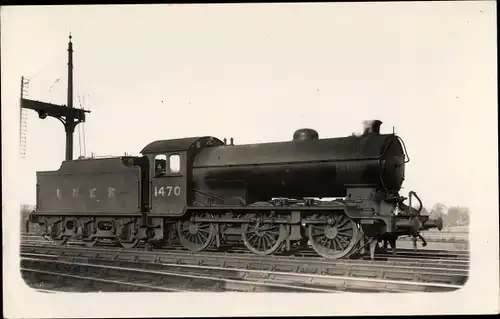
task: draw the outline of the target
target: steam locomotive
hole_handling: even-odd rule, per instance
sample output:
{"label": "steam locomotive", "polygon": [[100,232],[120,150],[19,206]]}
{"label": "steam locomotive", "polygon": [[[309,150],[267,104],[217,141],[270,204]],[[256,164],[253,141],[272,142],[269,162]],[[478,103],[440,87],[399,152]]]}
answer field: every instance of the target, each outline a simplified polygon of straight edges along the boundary
{"label": "steam locomotive", "polygon": [[[93,246],[100,242],[111,241],[127,248],[137,247],[142,241],[151,247],[161,247],[176,242],[193,252],[221,248],[238,241],[255,254],[266,255],[289,251],[308,244],[320,255],[330,259],[346,258],[363,249],[371,251],[372,259],[381,242],[388,243],[395,249],[396,240],[401,236],[421,237],[420,231],[432,228],[442,228],[442,220],[433,220],[421,214],[422,204],[415,192],[410,192],[408,198],[399,195],[405,176],[405,165],[409,160],[403,140],[394,134],[380,134],[381,120],[366,121],[363,134],[321,139],[314,129],[300,129],[295,132],[292,141],[242,145],[208,136],[154,141],[141,150],[142,156],[128,156],[105,158],[88,158],[62,162],[60,170],[37,172],[36,208],[29,218],[41,226],[42,234],[58,244],[64,244],[68,239],[77,240],[88,246]],[[411,204],[415,200],[420,204],[418,209]]]}

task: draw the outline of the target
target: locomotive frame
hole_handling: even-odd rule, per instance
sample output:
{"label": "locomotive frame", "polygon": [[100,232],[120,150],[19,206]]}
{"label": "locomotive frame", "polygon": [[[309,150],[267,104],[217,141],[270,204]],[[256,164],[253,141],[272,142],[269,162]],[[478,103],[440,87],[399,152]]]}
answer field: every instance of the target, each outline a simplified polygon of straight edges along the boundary
{"label": "locomotive frame", "polygon": [[[397,238],[405,235],[422,238],[419,231],[431,228],[442,228],[442,220],[432,220],[420,214],[422,203],[415,192],[409,192],[408,198],[375,184],[345,184],[345,197],[323,202],[313,198],[275,197],[271,193],[267,199],[255,189],[251,191],[249,179],[210,179],[209,170],[216,166],[201,165],[197,159],[201,151],[214,147],[235,147],[211,136],[155,141],[143,148],[141,157],[129,156],[100,159],[83,159],[63,162],[58,172],[37,172],[37,207],[29,219],[43,226],[43,234],[58,244],[64,244],[70,238],[78,240],[90,247],[109,239],[129,249],[144,241],[152,247],[161,247],[178,241],[189,250],[197,252],[211,248],[222,249],[239,241],[255,254],[268,255],[281,251],[289,252],[310,244],[317,253],[326,258],[333,259],[347,258],[369,248],[372,259],[379,244],[384,241],[384,248],[390,243],[395,252]],[[404,165],[407,161],[406,149],[403,162],[390,162],[382,157],[361,159],[372,161],[382,175],[384,165],[401,165],[399,173],[404,175]],[[311,130],[298,130],[293,140],[318,140],[317,132]],[[379,135],[380,121],[373,121],[363,135]],[[258,164],[245,164],[249,175],[264,165]],[[238,165],[227,162],[221,169],[234,169]],[[283,168],[291,162],[277,161],[272,163]],[[419,210],[412,207],[413,198],[420,202]],[[327,165],[329,160],[321,160],[319,165]],[[338,177],[346,176],[337,168]],[[351,142],[363,137],[352,136]],[[403,141],[393,133],[391,138]],[[368,148],[369,139],[361,147]],[[407,198],[410,204],[403,204]],[[119,187],[120,181],[126,186]],[[360,150],[356,148],[358,159]],[[297,169],[294,174],[302,174]]]}

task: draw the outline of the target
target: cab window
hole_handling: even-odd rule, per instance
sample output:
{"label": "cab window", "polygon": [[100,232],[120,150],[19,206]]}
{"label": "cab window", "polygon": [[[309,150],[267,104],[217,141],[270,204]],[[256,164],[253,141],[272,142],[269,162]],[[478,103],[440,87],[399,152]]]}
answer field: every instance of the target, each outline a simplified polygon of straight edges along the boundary
{"label": "cab window", "polygon": [[165,176],[166,172],[166,155],[162,154],[157,154],[159,155],[156,155],[154,163],[155,173],[155,177],[164,176]]}
{"label": "cab window", "polygon": [[180,155],[176,154],[174,154],[169,156],[169,172],[172,173],[179,173],[180,171]]}

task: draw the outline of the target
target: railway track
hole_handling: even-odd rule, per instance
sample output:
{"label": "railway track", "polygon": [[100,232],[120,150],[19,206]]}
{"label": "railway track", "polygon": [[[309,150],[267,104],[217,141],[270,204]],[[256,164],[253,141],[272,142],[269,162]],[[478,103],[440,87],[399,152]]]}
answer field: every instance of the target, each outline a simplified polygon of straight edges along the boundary
{"label": "railway track", "polygon": [[[376,260],[391,260],[408,258],[431,259],[437,259],[441,260],[444,259],[469,260],[469,250],[460,250],[450,251],[444,250],[422,249],[415,250],[406,248],[401,248],[397,250],[397,254],[389,253],[376,253]],[[324,259],[311,249],[302,249],[288,253],[277,253],[271,257],[275,258],[292,256],[297,257],[304,257]],[[43,239],[38,235],[25,234],[20,242],[28,244],[50,244],[52,241]],[[252,253],[242,245],[233,247],[225,252],[227,254],[233,254],[248,255],[254,258],[259,256]],[[179,246],[157,248],[153,251],[164,252],[172,251],[177,252],[185,252],[191,255],[191,252],[185,248],[179,245]],[[118,247],[111,243],[102,242],[96,247],[112,247],[121,251],[125,249]],[[68,241],[64,247],[73,246],[78,246],[83,247],[83,245],[76,242]],[[221,252],[214,249],[208,249],[203,253],[218,254],[225,254]],[[143,245],[136,248],[128,249],[130,250],[145,250],[147,246]],[[366,255],[362,257],[365,259],[370,258]]]}
{"label": "railway track", "polygon": [[[391,264],[405,263],[416,266],[421,265],[428,265],[430,266],[438,264],[445,265],[463,265],[468,267],[469,257],[467,252],[458,251],[458,252],[433,251],[429,252],[416,251],[402,251],[395,255],[388,253],[379,255],[380,257],[374,261],[367,259],[361,261],[356,259],[328,260],[321,257],[297,256],[263,256],[255,255],[250,252],[203,252],[195,253],[184,250],[159,250],[149,251],[144,249],[138,248],[127,249],[119,248],[110,245],[90,248],[93,251],[99,251],[113,253],[118,253],[123,255],[130,254],[139,253],[155,255],[161,255],[170,258],[182,257],[183,258],[200,258],[204,260],[214,259],[233,260],[240,260],[244,262],[266,260],[268,260],[285,263],[292,260],[296,260],[303,264],[308,262],[325,264],[330,266],[333,263],[354,263],[358,262],[378,264],[380,260]],[[73,249],[86,249],[80,244],[60,246],[42,242],[23,243],[23,246],[29,246],[33,248],[39,247],[41,249],[52,247],[59,250]]]}
{"label": "railway track", "polygon": [[47,276],[55,278],[56,285],[52,280],[52,285],[56,286],[62,283],[71,286],[75,291],[75,283],[84,291],[160,291],[164,292],[215,291],[264,291],[283,292],[287,291],[298,292],[332,292],[336,291],[328,287],[322,288],[317,285],[302,285],[298,283],[290,284],[274,279],[262,280],[252,280],[247,276],[231,276],[227,274],[211,273],[207,274],[193,271],[188,272],[181,270],[170,270],[165,267],[161,269],[145,269],[143,264],[138,264],[133,267],[117,266],[115,261],[108,260],[108,264],[101,260],[94,262],[83,262],[52,259],[50,255],[38,255],[37,258],[22,257],[22,263],[27,266],[20,268],[26,277]]}
{"label": "railway track", "polygon": [[[119,270],[123,274],[137,271],[129,269],[141,269],[148,272],[150,277],[165,276],[180,278],[184,281],[189,278],[193,282],[203,281],[204,290],[223,289],[227,290],[227,284],[243,286],[243,291],[315,291],[330,292],[339,291],[372,291],[392,292],[415,291],[448,291],[460,288],[467,281],[469,263],[456,261],[442,264],[438,267],[435,262],[427,260],[394,260],[390,262],[354,260],[330,261],[318,259],[290,257],[286,258],[276,257],[245,256],[240,254],[221,254],[217,255],[199,254],[191,254],[183,252],[151,252],[135,250],[113,250],[109,248],[88,248],[46,245],[22,245],[21,256],[26,261],[35,258],[38,263],[67,265],[105,269],[112,267],[115,273]],[[211,286],[207,280],[217,284]],[[127,279],[127,283],[135,282]],[[39,261],[41,255],[44,260]]]}
{"label": "railway track", "polygon": [[[362,262],[363,264],[372,263],[376,264],[382,261],[388,264],[408,264],[416,267],[423,266],[427,266],[431,267],[437,265],[458,267],[461,265],[467,268],[469,264],[469,253],[465,251],[447,252],[449,251],[424,251],[402,250],[395,255],[391,253],[379,253],[373,262],[367,255],[360,259],[355,259],[329,260],[316,255],[312,256],[301,254],[282,256],[278,255],[266,256],[262,256],[256,255],[250,252],[237,250],[228,252],[217,252],[219,251],[193,253],[193,252],[181,249],[157,249],[150,251],[144,248],[126,248],[116,247],[112,245],[103,245],[90,248],[94,251],[100,251],[112,253],[118,253],[124,255],[132,253],[149,253],[155,255],[161,254],[170,258],[197,258],[201,260],[221,259],[224,260],[239,260],[243,262],[248,262],[264,260],[286,263],[292,260],[298,260],[302,265],[310,263],[321,263],[330,266],[336,263],[357,263]],[[53,247],[51,248],[61,250],[72,249],[86,249],[82,244],[67,244],[63,246],[56,245],[46,241],[26,241],[21,244],[21,247],[29,246],[32,250],[38,247],[43,251],[46,248]]]}

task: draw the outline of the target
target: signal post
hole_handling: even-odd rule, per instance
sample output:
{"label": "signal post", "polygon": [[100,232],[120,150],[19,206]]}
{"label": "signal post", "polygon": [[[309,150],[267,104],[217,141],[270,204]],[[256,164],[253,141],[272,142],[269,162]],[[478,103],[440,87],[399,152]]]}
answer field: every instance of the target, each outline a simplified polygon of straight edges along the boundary
{"label": "signal post", "polygon": [[[79,123],[85,122],[85,113],[90,113],[90,110],[78,109],[73,108],[73,51],[71,39],[72,38],[70,33],[68,47],[68,77],[67,100],[67,105],[58,105],[24,98],[21,96],[20,100],[21,108],[35,110],[41,119],[47,118],[48,116],[53,117],[61,121],[64,125],[66,136],[66,153],[65,160],[73,160],[73,134],[76,127]],[[23,80],[21,85],[25,85]]]}

